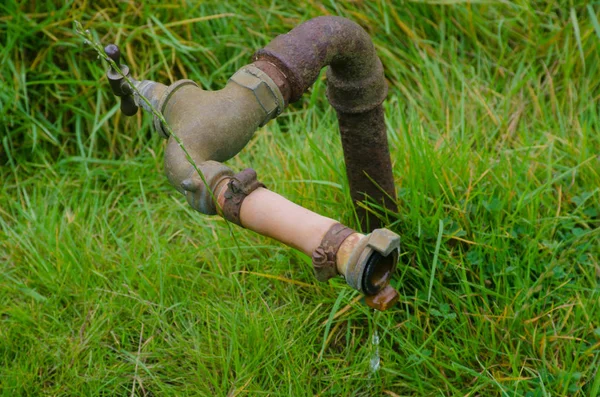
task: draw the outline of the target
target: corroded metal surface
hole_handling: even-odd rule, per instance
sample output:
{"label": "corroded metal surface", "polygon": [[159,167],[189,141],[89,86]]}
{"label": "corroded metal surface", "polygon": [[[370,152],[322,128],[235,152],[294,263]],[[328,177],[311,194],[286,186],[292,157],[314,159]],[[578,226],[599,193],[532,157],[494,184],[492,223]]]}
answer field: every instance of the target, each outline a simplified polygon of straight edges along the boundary
{"label": "corroded metal surface", "polygon": [[339,249],[345,239],[356,232],[352,229],[345,226],[339,223],[336,223],[329,229],[323,238],[319,247],[313,252],[312,261],[315,277],[320,281],[324,282],[338,274],[336,257]]}
{"label": "corroded metal surface", "polygon": [[[311,87],[323,67],[331,65],[327,78],[334,85],[333,89],[344,91],[341,95],[330,95],[334,100],[334,106],[338,110],[360,112],[375,107],[383,101],[387,93],[387,85],[383,75],[383,69],[369,35],[357,24],[347,19],[339,17],[318,17],[303,23],[286,34],[277,37],[263,49],[259,50],[255,55],[255,60],[267,61],[278,67],[288,79],[291,89],[290,102],[296,102],[307,89]],[[360,99],[346,96],[351,92],[359,95]]]}
{"label": "corroded metal surface", "polygon": [[[329,66],[327,73],[328,84],[327,95],[330,102],[337,111],[347,171],[352,197],[355,202],[368,198],[392,211],[397,211],[395,190],[383,111],[381,105],[387,94],[387,85],[381,64],[369,35],[356,23],[340,17],[320,17],[305,22],[286,34],[279,36],[254,55],[255,65],[269,74],[278,85],[286,102],[296,102],[314,82],[323,67]],[[372,230],[382,225],[378,218],[357,207],[363,230]]]}
{"label": "corroded metal surface", "polygon": [[[392,211],[397,211],[395,188],[390,155],[389,151],[383,109],[380,105],[367,112],[356,114],[337,112],[349,186],[352,198],[354,203],[367,199]],[[357,207],[357,211],[363,230],[373,230],[382,226],[376,215]]]}
{"label": "corroded metal surface", "polygon": [[224,195],[223,214],[224,218],[238,225],[243,227],[240,218],[240,212],[243,201],[247,196],[259,187],[264,187],[266,186],[258,181],[256,172],[252,168],[248,168],[235,175],[229,180],[227,188]]}

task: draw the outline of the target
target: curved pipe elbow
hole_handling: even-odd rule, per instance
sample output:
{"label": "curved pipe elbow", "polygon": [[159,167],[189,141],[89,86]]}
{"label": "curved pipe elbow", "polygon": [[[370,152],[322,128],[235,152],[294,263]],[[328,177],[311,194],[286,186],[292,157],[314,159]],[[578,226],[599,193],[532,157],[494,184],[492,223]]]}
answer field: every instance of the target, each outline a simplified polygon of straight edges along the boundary
{"label": "curved pipe elbow", "polygon": [[381,104],[387,95],[387,86],[382,65],[370,37],[358,24],[341,17],[319,17],[303,23],[286,34],[279,36],[254,56],[255,64],[269,74],[277,83],[287,102],[295,102],[313,84],[323,67],[329,66],[327,73],[327,97],[337,112],[349,186],[363,230],[373,230],[383,224],[373,211],[367,211],[355,204],[366,199],[393,212],[397,211],[395,189],[383,110]]}
{"label": "curved pipe elbow", "polygon": [[254,60],[266,62],[278,67],[286,77],[289,87],[280,87],[284,93],[289,93],[289,102],[296,102],[302,95],[316,80],[322,68],[330,66],[327,73],[328,83],[328,98],[336,110],[348,113],[361,113],[372,109],[382,103],[387,94],[387,85],[384,75],[383,67],[370,37],[362,27],[354,22],[341,17],[327,16],[312,19],[293,29],[288,33],[277,37],[264,48],[256,52]]}

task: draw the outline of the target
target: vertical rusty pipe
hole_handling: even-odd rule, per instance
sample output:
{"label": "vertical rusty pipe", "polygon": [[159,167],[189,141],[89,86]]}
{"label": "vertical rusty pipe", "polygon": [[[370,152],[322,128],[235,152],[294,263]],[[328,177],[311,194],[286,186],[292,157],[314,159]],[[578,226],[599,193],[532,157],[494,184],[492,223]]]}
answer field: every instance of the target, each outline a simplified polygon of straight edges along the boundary
{"label": "vertical rusty pipe", "polygon": [[[352,199],[354,203],[370,198],[378,204],[382,205],[387,209],[395,211],[397,207],[395,202],[396,196],[385,126],[383,106],[379,105],[372,110],[358,114],[337,112],[347,174]],[[363,230],[371,230],[381,227],[381,223],[375,215],[357,207],[357,212],[359,216]]]}
{"label": "vertical rusty pipe", "polygon": [[[323,67],[329,66],[327,73],[328,82],[327,95],[338,116],[347,172],[353,200],[363,200],[367,197],[388,209],[395,211],[395,191],[383,112],[381,105],[387,94],[387,87],[382,66],[370,37],[358,24],[341,17],[319,17],[301,24],[287,34],[279,36],[264,48],[255,54],[255,65],[269,75],[278,86],[287,104],[299,100],[303,93],[314,83]],[[357,206],[358,213],[364,230],[371,230],[381,226],[377,217]]]}

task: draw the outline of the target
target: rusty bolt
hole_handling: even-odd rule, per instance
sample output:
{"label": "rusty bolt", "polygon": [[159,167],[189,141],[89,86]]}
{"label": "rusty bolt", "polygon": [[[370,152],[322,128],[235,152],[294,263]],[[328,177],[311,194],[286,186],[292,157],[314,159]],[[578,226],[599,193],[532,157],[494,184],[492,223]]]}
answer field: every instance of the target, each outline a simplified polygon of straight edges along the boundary
{"label": "rusty bolt", "polygon": [[323,249],[324,248],[319,247],[313,251],[312,258],[313,264],[320,265],[324,264],[327,260],[327,255]]}
{"label": "rusty bolt", "polygon": [[384,311],[394,306],[397,302],[399,298],[399,294],[394,288],[388,285],[378,293],[376,295],[366,296],[365,299],[367,305],[372,308],[379,311]]}
{"label": "rusty bolt", "polygon": [[316,277],[318,281],[324,282],[337,275],[338,273],[335,263],[334,256],[328,251],[322,247],[319,247],[313,251],[312,258],[313,269]]}

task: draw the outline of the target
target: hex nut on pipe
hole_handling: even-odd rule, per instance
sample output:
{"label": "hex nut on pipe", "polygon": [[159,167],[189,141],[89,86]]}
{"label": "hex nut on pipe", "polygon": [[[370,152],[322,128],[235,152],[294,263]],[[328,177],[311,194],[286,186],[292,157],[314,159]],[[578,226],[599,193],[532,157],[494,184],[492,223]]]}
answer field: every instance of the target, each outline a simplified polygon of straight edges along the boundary
{"label": "hex nut on pipe", "polygon": [[243,87],[247,88],[253,92],[258,102],[262,107],[266,114],[265,119],[260,123],[259,127],[264,126],[267,122],[281,114],[284,108],[284,99],[278,87],[268,75],[254,65],[247,65],[235,73],[229,80],[232,81]]}

